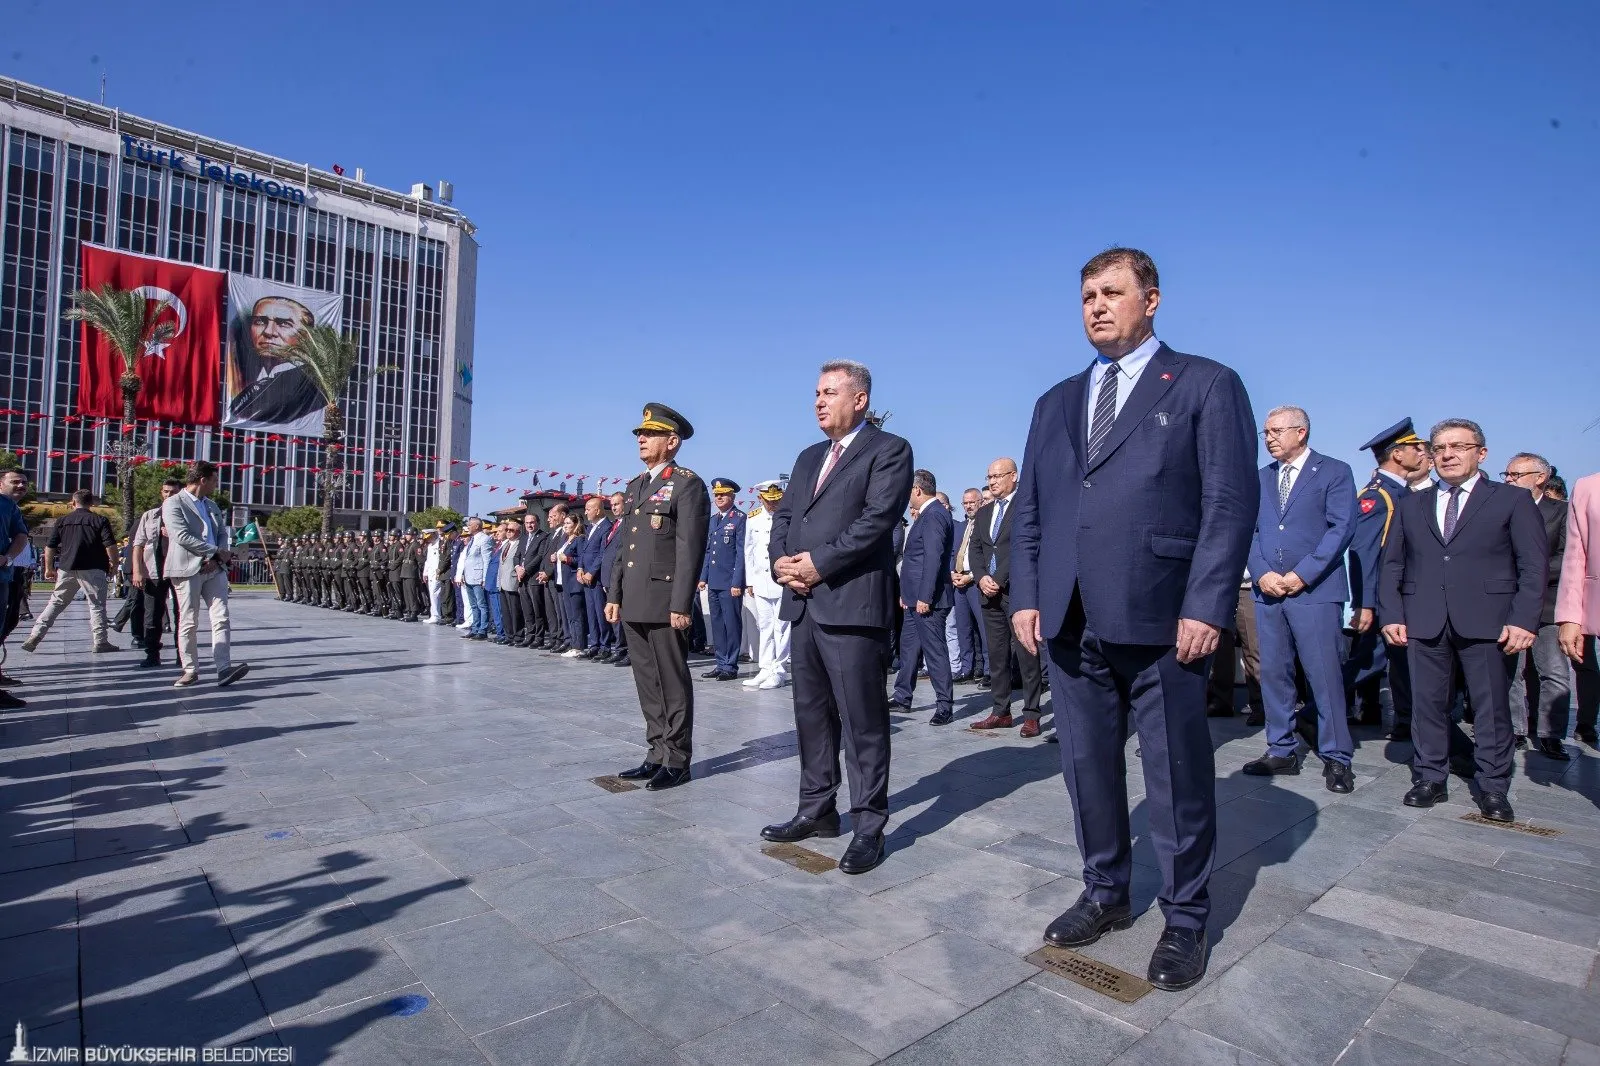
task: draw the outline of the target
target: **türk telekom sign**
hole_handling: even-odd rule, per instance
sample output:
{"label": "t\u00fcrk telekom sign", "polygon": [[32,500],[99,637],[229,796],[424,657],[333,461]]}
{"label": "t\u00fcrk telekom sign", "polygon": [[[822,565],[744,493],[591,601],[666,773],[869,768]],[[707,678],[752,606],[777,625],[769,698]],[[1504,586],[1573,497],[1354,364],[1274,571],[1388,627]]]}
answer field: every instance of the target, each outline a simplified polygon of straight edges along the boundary
{"label": "t\u00fcrk telekom sign", "polygon": [[306,197],[303,189],[285,184],[270,178],[265,179],[253,172],[234,169],[231,164],[215,162],[197,154],[192,158],[174,149],[156,147],[124,133],[121,137],[124,160],[137,160],[148,164],[168,167],[176,171],[254,191],[297,204],[304,204]]}

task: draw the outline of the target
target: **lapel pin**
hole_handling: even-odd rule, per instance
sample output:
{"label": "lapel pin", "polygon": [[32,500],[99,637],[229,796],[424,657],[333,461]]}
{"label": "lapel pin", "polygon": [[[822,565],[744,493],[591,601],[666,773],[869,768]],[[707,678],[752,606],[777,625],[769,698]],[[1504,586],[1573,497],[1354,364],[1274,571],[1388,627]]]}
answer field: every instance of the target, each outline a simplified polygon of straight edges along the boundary
{"label": "lapel pin", "polygon": [[1163,372],[1160,376],[1160,380],[1165,381],[1172,381],[1172,374],[1169,372]]}

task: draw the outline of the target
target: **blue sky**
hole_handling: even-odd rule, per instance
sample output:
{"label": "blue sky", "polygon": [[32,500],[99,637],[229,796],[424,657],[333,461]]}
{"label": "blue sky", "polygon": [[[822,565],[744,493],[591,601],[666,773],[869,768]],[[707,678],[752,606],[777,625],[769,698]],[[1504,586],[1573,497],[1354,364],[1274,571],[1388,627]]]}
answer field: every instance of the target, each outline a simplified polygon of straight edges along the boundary
{"label": "blue sky", "polygon": [[1227,361],[1242,374],[1258,414],[1287,401],[1310,409],[1315,447],[1371,470],[1357,445],[1398,418],[1475,417],[1487,429],[1493,473],[1519,448],[1545,452],[1570,479],[1600,468],[1596,394],[1600,5],[1589,3],[1080,4],[567,2],[206,5],[136,20],[122,3],[11,0],[0,36],[0,69],[28,81],[92,98],[104,69],[114,106],[323,167],[339,162],[395,189],[448,177],[481,239],[473,455],[483,461],[628,476],[638,468],[629,430],[646,400],[672,404],[696,423],[683,463],[745,484],[786,471],[798,450],[818,438],[808,409],[818,363],[840,355],[867,361],[876,376],[875,401],[946,489],[975,484],[994,455],[1021,452],[1034,399],[1090,360],[1077,309],[1077,267],[1110,243],[1140,245],[1157,259],[1165,291],[1157,332],[1174,347]]}

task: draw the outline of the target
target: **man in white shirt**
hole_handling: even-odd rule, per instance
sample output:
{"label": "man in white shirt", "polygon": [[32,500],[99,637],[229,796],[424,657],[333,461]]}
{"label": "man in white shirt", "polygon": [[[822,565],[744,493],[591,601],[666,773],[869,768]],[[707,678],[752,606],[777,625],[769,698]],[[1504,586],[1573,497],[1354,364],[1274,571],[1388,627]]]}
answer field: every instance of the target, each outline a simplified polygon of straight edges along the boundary
{"label": "man in white shirt", "polygon": [[790,623],[779,618],[783,589],[772,576],[769,549],[774,515],[784,497],[784,485],[776,480],[767,480],[754,485],[762,507],[748,519],[744,537],[745,575],[750,584],[745,591],[746,603],[756,617],[758,674],[743,681],[743,686],[768,690],[779,688],[789,682],[790,649]]}
{"label": "man in white shirt", "polygon": [[248,663],[232,664],[230,651],[231,631],[228,607],[229,590],[227,568],[232,559],[228,528],[216,504],[209,499],[218,482],[217,468],[209,462],[195,461],[189,468],[185,488],[164,502],[162,519],[170,539],[164,571],[177,592],[179,612],[177,638],[185,670],[173,687],[186,687],[198,681],[198,616],[201,605],[207,608],[211,627],[213,655],[219,686],[226,687],[243,677],[251,669]]}

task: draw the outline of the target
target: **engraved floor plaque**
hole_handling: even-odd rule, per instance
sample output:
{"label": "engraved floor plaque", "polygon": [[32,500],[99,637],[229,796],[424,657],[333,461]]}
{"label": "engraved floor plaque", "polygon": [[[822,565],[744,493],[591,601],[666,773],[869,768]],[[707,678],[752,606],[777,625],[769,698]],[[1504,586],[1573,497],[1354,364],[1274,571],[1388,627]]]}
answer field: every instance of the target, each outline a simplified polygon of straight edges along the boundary
{"label": "engraved floor plaque", "polygon": [[836,868],[838,864],[836,860],[820,853],[804,848],[792,843],[770,843],[762,846],[762,853],[791,865],[805,872],[816,874],[821,874]]}
{"label": "engraved floor plaque", "polygon": [[619,793],[636,790],[640,787],[630,781],[624,780],[612,775],[592,778],[594,784],[611,793]]}
{"label": "engraved floor plaque", "polygon": [[1028,956],[1025,961],[1123,1003],[1134,1003],[1154,988],[1148,981],[1072,950],[1046,945]]}
{"label": "engraved floor plaque", "polygon": [[1482,814],[1474,812],[1462,815],[1461,820],[1471,823],[1506,830],[1511,830],[1542,837],[1553,837],[1561,835],[1561,830],[1550,827],[1537,826],[1524,822],[1514,822],[1508,823],[1495,821],[1485,818]]}

